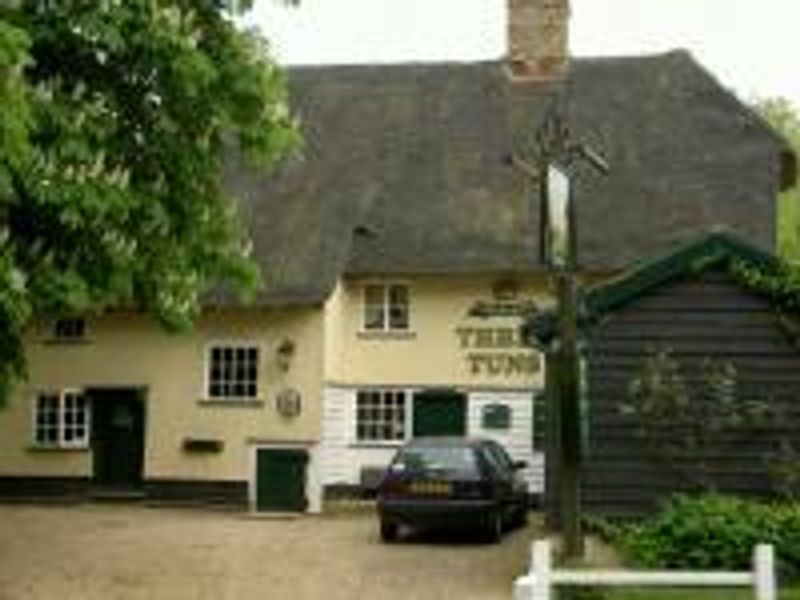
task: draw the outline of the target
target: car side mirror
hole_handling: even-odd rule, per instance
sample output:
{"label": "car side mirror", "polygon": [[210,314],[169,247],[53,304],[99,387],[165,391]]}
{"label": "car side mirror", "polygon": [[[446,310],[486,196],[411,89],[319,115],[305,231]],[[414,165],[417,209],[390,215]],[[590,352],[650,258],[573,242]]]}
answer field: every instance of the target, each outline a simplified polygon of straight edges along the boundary
{"label": "car side mirror", "polygon": [[522,460],[512,461],[512,467],[515,471],[525,469],[528,465],[527,461]]}

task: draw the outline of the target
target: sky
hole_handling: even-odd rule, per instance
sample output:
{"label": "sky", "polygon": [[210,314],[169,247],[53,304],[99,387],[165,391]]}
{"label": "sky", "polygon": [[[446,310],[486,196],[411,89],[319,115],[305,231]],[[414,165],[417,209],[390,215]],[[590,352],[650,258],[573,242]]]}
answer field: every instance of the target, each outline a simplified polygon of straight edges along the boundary
{"label": "sky", "polygon": [[[649,54],[680,48],[688,49],[727,86],[745,99],[781,96],[789,99],[800,109],[800,0],[572,0],[571,52],[577,56]],[[449,60],[464,61],[495,59],[504,55],[506,47],[506,0],[301,0],[300,7],[289,7],[281,0],[257,0],[255,9],[247,18],[248,24],[259,26],[271,41],[274,54],[282,64],[306,64],[435,61]]]}

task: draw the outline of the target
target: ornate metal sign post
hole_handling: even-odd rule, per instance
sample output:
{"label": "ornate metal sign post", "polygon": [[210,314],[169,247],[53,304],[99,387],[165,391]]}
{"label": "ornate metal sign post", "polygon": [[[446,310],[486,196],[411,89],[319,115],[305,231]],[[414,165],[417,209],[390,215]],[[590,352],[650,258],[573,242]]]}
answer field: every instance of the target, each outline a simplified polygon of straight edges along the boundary
{"label": "ornate metal sign post", "polygon": [[554,349],[556,358],[548,410],[552,411],[555,423],[551,430],[555,435],[555,444],[547,445],[556,450],[555,460],[557,465],[559,500],[559,519],[564,541],[564,554],[567,559],[584,556],[584,544],[580,522],[581,508],[580,489],[583,433],[582,428],[580,376],[580,358],[578,350],[578,331],[577,248],[575,210],[571,192],[572,169],[577,158],[587,160],[597,171],[607,172],[607,166],[602,159],[586,147],[572,142],[569,130],[560,113],[553,109],[535,135],[536,168],[531,168],[518,159],[514,159],[515,164],[524,168],[538,180],[540,205],[540,259],[549,269],[555,283],[558,307],[558,345]]}

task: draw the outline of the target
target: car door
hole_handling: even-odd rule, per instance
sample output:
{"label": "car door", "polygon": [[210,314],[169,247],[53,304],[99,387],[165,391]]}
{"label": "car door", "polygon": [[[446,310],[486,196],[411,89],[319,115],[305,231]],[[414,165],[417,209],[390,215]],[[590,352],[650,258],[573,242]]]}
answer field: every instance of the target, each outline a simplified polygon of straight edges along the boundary
{"label": "car door", "polygon": [[502,503],[506,511],[510,512],[516,509],[518,504],[525,493],[525,483],[518,475],[517,471],[514,469],[513,462],[504,448],[498,443],[491,441],[486,444],[486,452],[496,469],[499,483],[498,490],[500,493],[498,500]]}
{"label": "car door", "polygon": [[488,466],[494,492],[494,497],[496,501],[502,508],[506,514],[510,511],[514,493],[514,473],[509,460],[508,463],[504,458],[502,449],[495,442],[488,442],[481,447],[484,458]]}

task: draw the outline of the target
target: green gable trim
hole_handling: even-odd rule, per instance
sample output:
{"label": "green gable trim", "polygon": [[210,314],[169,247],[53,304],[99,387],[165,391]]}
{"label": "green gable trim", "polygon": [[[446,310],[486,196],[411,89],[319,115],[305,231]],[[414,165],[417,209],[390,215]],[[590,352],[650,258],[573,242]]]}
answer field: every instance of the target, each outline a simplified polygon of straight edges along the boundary
{"label": "green gable trim", "polygon": [[[640,298],[652,290],[679,278],[698,274],[710,268],[721,266],[726,268],[735,282],[757,294],[769,296],[774,302],[778,294],[770,288],[781,269],[779,259],[726,231],[714,231],[684,243],[665,255],[640,263],[608,281],[593,287],[584,293],[581,301],[580,326],[586,328],[613,312]],[[523,339],[527,345],[546,350],[550,349],[558,334],[557,312],[553,311],[539,313],[527,319],[522,328]]]}
{"label": "green gable trim", "polygon": [[728,232],[716,231],[702,236],[680,246],[667,255],[643,263],[602,284],[594,287],[585,294],[583,301],[583,320],[593,322],[641,297],[651,290],[678,278],[697,274],[715,266],[745,265],[761,271],[770,271],[779,267],[776,257],[749,244]]}

